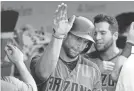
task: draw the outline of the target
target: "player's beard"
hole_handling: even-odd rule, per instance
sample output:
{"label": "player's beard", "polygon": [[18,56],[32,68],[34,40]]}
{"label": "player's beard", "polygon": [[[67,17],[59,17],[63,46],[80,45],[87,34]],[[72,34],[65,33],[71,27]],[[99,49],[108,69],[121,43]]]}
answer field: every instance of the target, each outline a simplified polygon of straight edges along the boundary
{"label": "player's beard", "polygon": [[71,58],[76,58],[79,54],[79,52],[74,50],[73,48],[68,48],[67,56]]}
{"label": "player's beard", "polygon": [[65,52],[68,57],[72,59],[77,57],[80,53],[80,52],[72,47],[68,47],[67,45],[63,43],[63,47]]}
{"label": "player's beard", "polygon": [[113,39],[111,38],[107,43],[100,48],[97,48],[97,46],[95,46],[95,49],[100,52],[106,52],[113,44]]}

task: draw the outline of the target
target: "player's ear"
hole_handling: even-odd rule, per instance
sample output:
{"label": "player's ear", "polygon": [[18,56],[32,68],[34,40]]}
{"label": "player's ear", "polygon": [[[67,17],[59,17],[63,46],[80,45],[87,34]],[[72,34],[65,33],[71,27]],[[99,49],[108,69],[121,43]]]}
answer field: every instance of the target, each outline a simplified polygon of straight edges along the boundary
{"label": "player's ear", "polygon": [[118,32],[114,32],[113,35],[114,40],[117,40],[118,38]]}

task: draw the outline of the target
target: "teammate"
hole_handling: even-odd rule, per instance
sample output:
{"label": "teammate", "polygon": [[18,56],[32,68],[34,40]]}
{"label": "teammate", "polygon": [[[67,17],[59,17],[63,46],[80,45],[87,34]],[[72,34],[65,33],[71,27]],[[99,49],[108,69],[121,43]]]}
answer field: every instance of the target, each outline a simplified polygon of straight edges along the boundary
{"label": "teammate", "polygon": [[131,53],[132,53],[130,57],[128,58],[124,64],[120,73],[119,79],[116,87],[116,91],[134,91],[134,82],[133,84],[134,80],[134,70],[133,72],[134,68],[134,65],[133,67],[134,61],[133,62],[134,56],[134,22],[133,22],[130,27],[131,28],[129,33],[128,34],[128,39],[129,39],[131,40],[126,42],[131,43],[131,45],[133,45]]}
{"label": "teammate", "polygon": [[[120,74],[116,88],[116,91],[134,91],[134,82],[133,84],[134,80],[134,73],[133,69],[134,71],[134,65],[133,67],[134,61],[133,62],[134,56],[134,16],[133,18],[134,13],[128,12],[130,13],[123,13],[117,16],[117,20],[119,21],[120,28],[120,32],[122,32],[121,34],[124,36],[128,37],[127,38],[126,44],[130,46],[130,47],[132,46],[131,54],[129,58],[128,56],[128,60],[127,57],[124,57],[124,61],[125,59],[126,61],[123,66],[121,71]],[[126,49],[128,49],[127,47],[123,50],[127,52]]]}
{"label": "teammate", "polygon": [[32,73],[35,78],[40,87],[39,91],[101,91],[101,75],[99,70],[97,66],[92,62],[81,56],[79,55],[83,52],[86,52],[90,47],[94,41],[92,37],[91,38],[92,31],[93,33],[94,26],[92,22],[86,18],[81,16],[78,17],[72,16],[68,21],[67,16],[67,6],[66,4],[62,4],[58,6],[58,10],[56,10],[54,21],[54,29],[55,31],[52,37],[52,39],[41,58],[37,58],[32,60],[31,68],[32,72]]}
{"label": "teammate", "polygon": [[5,76],[1,78],[1,83],[2,81],[1,86],[1,90],[4,91],[37,91],[37,87],[35,82],[33,78],[27,69],[23,61],[24,61],[23,59],[23,55],[21,51],[15,46],[11,44],[8,44],[5,48],[6,53],[10,61],[12,61],[15,65],[20,73],[21,77],[22,77],[23,81],[21,81],[18,79],[12,76]]}
{"label": "teammate", "polygon": [[[117,65],[118,61],[118,57],[119,57],[122,51],[116,46],[116,41],[118,37],[118,26],[117,22],[115,18],[107,15],[101,14],[100,14],[96,16],[95,15],[94,20],[95,30],[94,37],[96,44],[95,42],[94,46],[96,50],[88,54],[88,57],[93,58],[92,61],[97,64],[100,69],[100,70],[102,74],[101,73],[102,85],[102,91],[115,91],[116,82],[118,78],[118,74],[116,74],[116,70],[119,70],[124,62],[122,60],[122,64],[121,65]],[[118,66],[120,67],[115,67]],[[117,68],[119,69],[116,69]]]}

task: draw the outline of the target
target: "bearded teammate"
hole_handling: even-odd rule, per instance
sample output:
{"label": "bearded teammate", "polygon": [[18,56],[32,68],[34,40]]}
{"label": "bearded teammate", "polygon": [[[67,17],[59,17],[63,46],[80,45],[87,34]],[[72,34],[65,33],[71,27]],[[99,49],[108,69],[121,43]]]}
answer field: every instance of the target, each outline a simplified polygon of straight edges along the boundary
{"label": "bearded teammate", "polygon": [[37,85],[38,83],[39,88],[42,88],[38,90],[41,91],[101,91],[101,78],[100,72],[98,68],[94,63],[89,60],[85,59],[84,57],[80,56],[81,53],[86,52],[94,41],[91,36],[94,26],[92,22],[86,18],[81,16],[77,17],[73,16],[68,21],[67,16],[67,5],[65,4],[61,4],[56,11],[54,21],[54,28],[55,32],[52,37],[52,39],[41,58],[36,58],[32,60],[31,68],[33,76],[34,76],[36,81],[38,80]]}
{"label": "bearded teammate", "polygon": [[[119,66],[120,67],[115,67],[118,66],[118,59],[119,55],[120,57],[121,51],[116,45],[116,41],[118,37],[118,25],[116,19],[113,17],[101,14],[100,14],[96,16],[95,16],[94,20],[95,30],[94,38],[96,42],[94,45],[96,50],[88,54],[88,57],[93,58],[92,61],[97,64],[100,69],[101,73],[102,73],[101,77],[102,81],[102,91],[115,91],[116,82],[118,78],[118,75],[116,74],[116,70],[120,69],[122,65]],[[123,65],[123,60],[122,63]],[[116,69],[117,68],[119,69]]]}

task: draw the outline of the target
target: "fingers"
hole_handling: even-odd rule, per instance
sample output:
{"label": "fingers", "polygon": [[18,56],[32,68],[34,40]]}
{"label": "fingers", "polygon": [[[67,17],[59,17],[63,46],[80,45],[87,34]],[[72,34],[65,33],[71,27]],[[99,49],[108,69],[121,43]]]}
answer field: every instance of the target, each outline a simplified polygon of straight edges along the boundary
{"label": "fingers", "polygon": [[58,8],[56,12],[57,12],[56,18],[58,19],[56,20],[59,20],[61,16],[61,7],[62,9],[61,5],[58,5]]}
{"label": "fingers", "polygon": [[8,44],[7,44],[5,48],[6,53],[9,54],[13,54],[13,51],[16,49],[12,46],[14,45]]}
{"label": "fingers", "polygon": [[19,49],[15,46],[11,44],[7,44],[5,48],[5,50],[8,56],[9,55],[14,55],[12,54],[16,51],[14,50],[18,50]]}
{"label": "fingers", "polygon": [[61,8],[62,7],[61,13],[62,11],[61,16],[61,20],[67,20],[67,5],[63,3],[62,4]]}
{"label": "fingers", "polygon": [[55,12],[54,17],[54,24],[56,25],[57,24],[59,19],[59,14],[58,16],[59,12],[60,5],[58,5],[58,7]]}
{"label": "fingers", "polygon": [[103,61],[103,65],[105,70],[111,70],[111,72],[114,68],[115,64],[113,62]]}
{"label": "fingers", "polygon": [[5,48],[5,52],[6,52],[8,58],[10,59],[10,58],[13,53],[13,51],[10,46],[7,45]]}
{"label": "fingers", "polygon": [[65,7],[64,4],[65,3],[62,3],[59,11],[60,15],[60,17],[59,15],[60,19],[65,18],[63,16]]}
{"label": "fingers", "polygon": [[115,68],[113,66],[108,66],[107,65],[106,70],[109,70],[111,71]]}
{"label": "fingers", "polygon": [[75,20],[75,17],[77,16],[73,15],[69,20],[69,24],[72,26]]}
{"label": "fingers", "polygon": [[67,18],[67,5],[63,3],[62,3],[60,7],[59,8],[59,13],[58,11],[59,15],[59,19],[62,20],[66,20]]}
{"label": "fingers", "polygon": [[5,49],[5,51],[7,55],[12,54],[12,50],[10,49],[6,46]]}
{"label": "fingers", "polygon": [[58,7],[56,11],[55,10],[54,23],[55,24],[62,20],[67,20],[67,5],[63,3],[60,5],[58,5]]}

